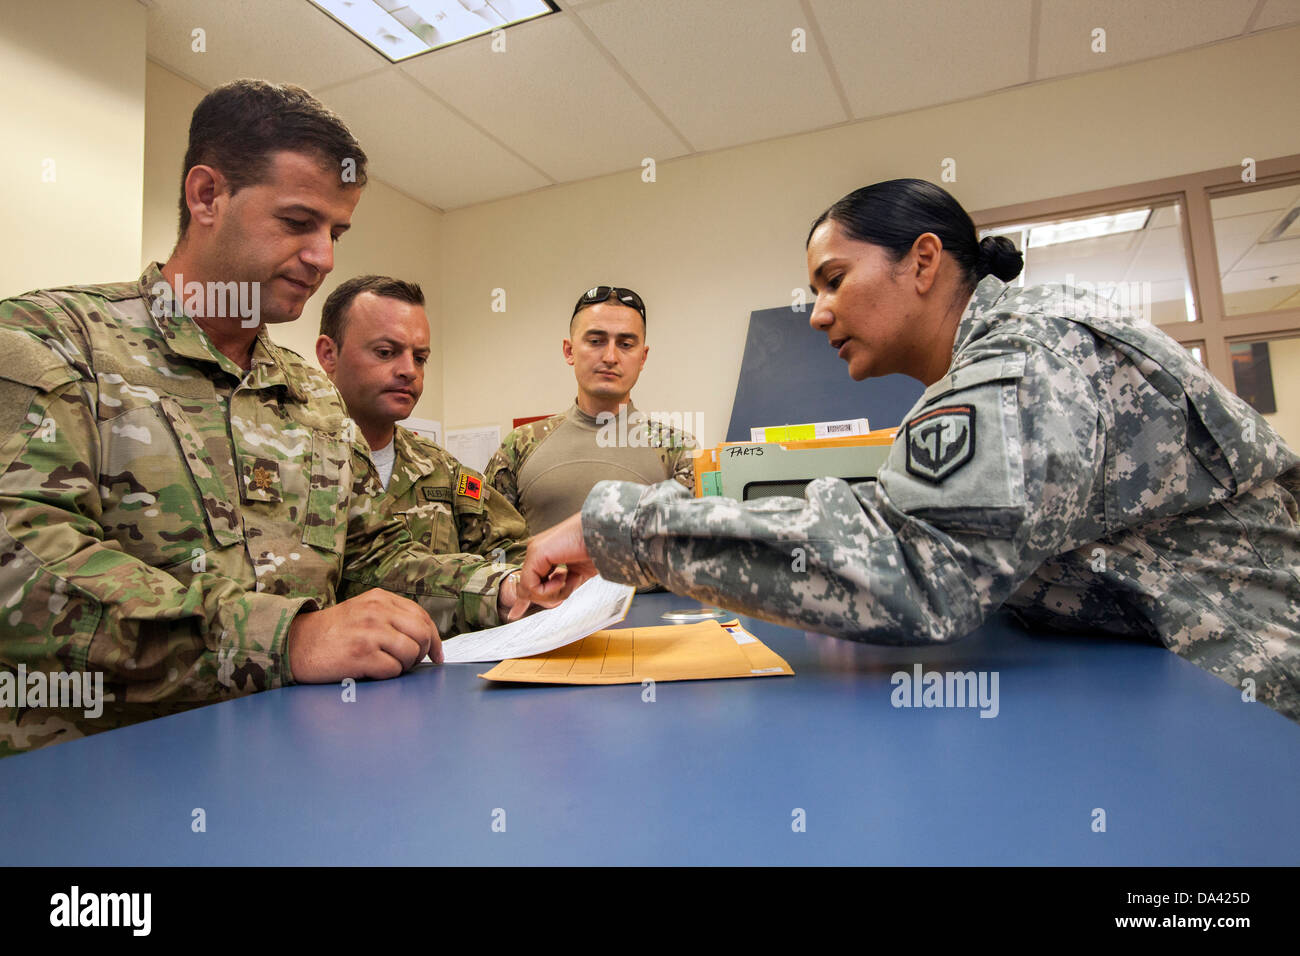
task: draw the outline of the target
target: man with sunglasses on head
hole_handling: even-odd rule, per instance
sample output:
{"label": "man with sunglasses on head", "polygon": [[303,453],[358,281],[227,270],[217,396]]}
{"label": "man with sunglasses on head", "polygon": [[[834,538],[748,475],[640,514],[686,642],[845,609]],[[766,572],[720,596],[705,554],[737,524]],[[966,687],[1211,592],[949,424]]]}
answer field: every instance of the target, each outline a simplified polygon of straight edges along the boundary
{"label": "man with sunglasses on head", "polygon": [[630,395],[647,359],[645,304],[632,289],[601,285],[587,290],[577,301],[562,348],[566,362],[574,368],[579,393],[571,407],[560,414],[514,429],[485,469],[486,480],[523,514],[530,534],[537,534],[580,510],[588,492],[600,480],[613,479],[650,484],[673,478],[693,491],[695,438],[685,431],[647,418],[632,405]]}

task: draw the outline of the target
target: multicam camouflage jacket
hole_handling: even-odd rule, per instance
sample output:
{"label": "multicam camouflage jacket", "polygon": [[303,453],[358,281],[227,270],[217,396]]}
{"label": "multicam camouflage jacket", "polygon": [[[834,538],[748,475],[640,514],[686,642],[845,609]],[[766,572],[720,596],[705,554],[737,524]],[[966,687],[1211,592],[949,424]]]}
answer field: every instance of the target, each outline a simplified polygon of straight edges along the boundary
{"label": "multicam camouflage jacket", "polygon": [[394,437],[395,459],[392,473],[383,501],[384,511],[397,516],[406,523],[412,538],[439,554],[466,552],[509,563],[519,563],[526,549],[524,520],[504,496],[487,485],[480,473],[464,465],[433,442],[398,425]]}
{"label": "multicam camouflage jacket", "polygon": [[247,373],[219,352],[196,324],[150,295],[164,280],[156,263],[136,282],[40,291],[0,302],[0,593],[0,672],[100,672],[112,701],[96,722],[55,708],[21,709],[0,698],[0,755],[194,705],[292,682],[285,639],[295,614],[334,605],[341,591],[380,586],[419,601],[444,635],[497,624],[497,585],[508,569],[471,555],[439,555],[413,543],[404,523],[385,515],[374,501],[383,492],[365,446],[334,388],[323,375],[259,331]]}
{"label": "multicam camouflage jacket", "polygon": [[[578,511],[587,492],[601,478],[651,481],[673,479],[689,490],[694,489],[694,459],[698,444],[689,431],[644,414],[631,405],[620,406],[618,416],[606,412],[593,418],[575,404],[567,410],[546,419],[528,423],[511,431],[484,470],[487,481],[524,515],[531,535]],[[556,437],[542,454],[536,455],[547,441]]]}
{"label": "multicam camouflage jacket", "polygon": [[911,409],[877,481],[853,485],[827,477],[809,484],[805,499],[689,500],[672,482],[646,487],[606,481],[593,489],[582,510],[586,545],[603,577],[640,586],[658,581],[673,591],[787,625],[881,644],[948,642],[969,633],[1002,604],[1034,627],[1140,636],[1156,641],[1294,719],[1300,720],[1300,461],[1267,423],[1159,330],[1109,315],[1110,305],[1061,286],[1012,289],[991,276],[981,282],[958,328],[950,370]]}

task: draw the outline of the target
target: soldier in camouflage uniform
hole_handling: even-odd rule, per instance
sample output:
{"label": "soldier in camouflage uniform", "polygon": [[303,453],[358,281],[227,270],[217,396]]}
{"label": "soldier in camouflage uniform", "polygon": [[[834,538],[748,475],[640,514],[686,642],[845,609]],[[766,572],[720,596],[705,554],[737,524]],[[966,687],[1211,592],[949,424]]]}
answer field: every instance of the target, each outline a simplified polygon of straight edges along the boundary
{"label": "soldier in camouflage uniform", "polygon": [[636,293],[620,287],[597,286],[583,294],[576,304],[563,348],[566,361],[574,367],[579,392],[574,404],[563,413],[513,429],[484,471],[489,484],[504,496],[524,515],[532,535],[577,512],[589,490],[602,478],[650,483],[673,478],[689,490],[694,488],[694,455],[698,446],[693,436],[681,427],[646,416],[631,405],[630,395],[647,357],[645,305]]}
{"label": "soldier in camouflage uniform", "polygon": [[395,461],[393,474],[384,499],[384,507],[406,522],[413,539],[424,543],[435,552],[468,552],[511,564],[521,562],[525,549],[526,532],[524,520],[504,496],[486,484],[482,474],[463,464],[432,441],[397,425],[395,431]]}
{"label": "soldier in camouflage uniform", "polygon": [[[1131,635],[1158,642],[1295,720],[1300,720],[1300,461],[1267,423],[1159,330],[1116,316],[1110,304],[1061,285],[1016,290],[1003,283],[1020,272],[1020,256],[1005,238],[976,239],[969,218],[946,192],[931,184],[910,180],[879,184],[846,196],[815,223],[807,253],[816,304],[810,324],[827,335],[856,379],[900,370],[930,386],[908,416],[877,482],[854,485],[826,477],[809,484],[805,499],[690,500],[670,482],[647,488],[605,481],[592,491],[581,514],[529,545],[522,592],[558,596],[592,572],[637,586],[657,581],[674,591],[787,625],[880,644],[926,644],[960,639],[1003,605],[1034,627]],[[558,564],[568,564],[568,576],[547,577]]]}
{"label": "soldier in camouflage uniform", "polygon": [[384,276],[366,275],[347,280],[330,293],[322,310],[321,332],[316,345],[318,361],[336,386],[366,440],[385,491],[381,507],[407,525],[413,539],[437,553],[463,552],[482,555],[503,563],[514,563],[523,557],[524,520],[504,496],[485,485],[482,474],[463,464],[430,440],[396,423],[410,415],[423,390],[424,368],[430,352],[429,326],[420,285]]}
{"label": "soldier in camouflage uniform", "polygon": [[[303,681],[397,676],[428,654],[441,660],[438,635],[493,625],[513,594],[504,569],[473,555],[435,555],[375,505],[381,490],[363,444],[328,378],[270,340],[265,323],[293,320],[333,266],[332,243],[347,229],[364,180],[365,155],[339,120],[301,89],[242,80],[213,91],[195,109],[184,173],[180,242],[166,265],[151,264],[138,281],[38,291],[0,302],[0,593],[0,686],[12,689],[15,674],[97,673],[110,699],[98,720],[73,707],[19,707],[19,700],[0,698],[0,756],[217,700]],[[340,602],[344,588],[361,593]]]}

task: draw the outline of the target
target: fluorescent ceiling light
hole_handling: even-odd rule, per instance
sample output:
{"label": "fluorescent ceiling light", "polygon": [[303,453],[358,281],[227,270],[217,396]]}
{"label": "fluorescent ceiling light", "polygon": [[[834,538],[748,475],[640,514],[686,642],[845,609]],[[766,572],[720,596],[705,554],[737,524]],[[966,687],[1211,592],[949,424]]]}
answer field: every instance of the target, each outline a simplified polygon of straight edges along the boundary
{"label": "fluorescent ceiling light", "polygon": [[1287,212],[1276,226],[1271,230],[1267,236],[1259,241],[1263,242],[1271,242],[1283,240],[1300,238],[1300,206],[1296,206]]}
{"label": "fluorescent ceiling light", "polygon": [[1023,223],[986,227],[979,231],[979,238],[1002,235],[1017,243],[1028,235],[1027,247],[1032,248],[1139,230],[1145,227],[1153,210],[1149,208],[1114,214],[1109,214],[1081,219],[1056,222]]}
{"label": "fluorescent ceiling light", "polygon": [[557,8],[546,0],[308,0],[392,61],[396,62],[517,23],[554,12]]}
{"label": "fluorescent ceiling light", "polygon": [[1038,225],[1034,225],[1029,228],[1028,248],[1035,248],[1140,230],[1144,228],[1152,212],[1149,208],[1118,213],[1102,215],[1083,219]]}

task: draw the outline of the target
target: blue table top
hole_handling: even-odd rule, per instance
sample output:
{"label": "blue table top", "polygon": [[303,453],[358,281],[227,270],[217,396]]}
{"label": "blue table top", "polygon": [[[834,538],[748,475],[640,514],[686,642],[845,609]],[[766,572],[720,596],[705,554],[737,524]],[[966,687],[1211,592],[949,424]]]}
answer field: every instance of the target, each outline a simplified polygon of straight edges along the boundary
{"label": "blue table top", "polygon": [[[1300,863],[1300,727],[1162,648],[1118,639],[1034,635],[998,618],[954,645],[921,649],[859,645],[744,618],[745,625],[793,666],[797,676],[657,684],[654,702],[643,701],[643,686],[496,685],[476,677],[491,665],[425,666],[397,680],[357,684],[355,702],[345,702],[339,685],[297,686],[235,700],[0,761],[0,863],[77,865],[394,864],[1008,864],[1219,865]],[[998,672],[999,714],[982,719],[977,708],[895,708],[891,675],[920,663],[925,670]],[[638,595],[624,625],[658,624],[660,612],[694,603],[671,594]],[[194,808],[204,809],[206,832],[191,830]],[[1105,811],[1105,832],[1094,832],[1097,807]]]}

